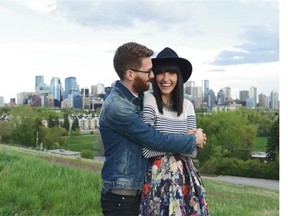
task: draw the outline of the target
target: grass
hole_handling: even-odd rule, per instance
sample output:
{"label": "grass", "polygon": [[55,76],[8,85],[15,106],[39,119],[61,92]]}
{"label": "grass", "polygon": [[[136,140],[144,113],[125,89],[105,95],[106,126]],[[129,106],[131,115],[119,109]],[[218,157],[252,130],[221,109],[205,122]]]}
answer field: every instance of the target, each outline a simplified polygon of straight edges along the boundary
{"label": "grass", "polygon": [[[82,150],[86,149],[94,151],[96,155],[103,155],[103,146],[100,133],[99,134],[99,131],[94,134],[89,134],[77,136],[67,136],[65,137],[67,145],[67,149],[73,151],[81,152]],[[266,152],[266,147],[268,139],[268,137],[256,137],[255,143],[256,143],[254,151]]]}
{"label": "grass", "polygon": [[80,152],[83,150],[90,150],[94,151],[96,155],[103,155],[103,146],[101,136],[99,132],[99,131],[94,134],[90,134],[77,136],[69,136],[65,137],[67,145],[67,149],[71,150],[72,151]]}
{"label": "grass", "polygon": [[266,148],[267,142],[269,137],[256,137],[256,148],[255,150],[257,151],[266,152]]}
{"label": "grass", "polygon": [[[100,198],[101,180],[99,172],[101,170],[102,164],[95,161],[49,154],[37,151],[2,145],[0,145],[0,215],[35,215],[39,216],[58,215],[92,215],[101,216],[101,211]],[[249,186],[230,184],[211,179],[204,179],[205,189],[206,187],[211,216],[273,216],[279,215],[279,191],[271,190]]]}
{"label": "grass", "polygon": [[209,181],[205,179],[205,186],[207,191],[208,197],[209,207],[211,211],[211,216],[250,216],[274,216],[279,215],[279,194],[277,191],[269,190],[264,189],[250,186],[240,185],[236,185],[214,180]]}
{"label": "grass", "polygon": [[87,134],[89,135],[71,136],[66,136],[65,139],[66,139],[65,141],[67,144],[68,149],[72,151],[76,151],[81,152],[81,150],[86,149],[93,150],[94,148],[95,143],[96,139],[95,138],[95,134]]}
{"label": "grass", "polygon": [[72,158],[74,159],[50,155],[30,152],[27,150],[22,150],[0,146],[0,215],[101,215],[100,196],[101,183],[99,171],[102,166],[94,161],[91,162],[87,160]]}

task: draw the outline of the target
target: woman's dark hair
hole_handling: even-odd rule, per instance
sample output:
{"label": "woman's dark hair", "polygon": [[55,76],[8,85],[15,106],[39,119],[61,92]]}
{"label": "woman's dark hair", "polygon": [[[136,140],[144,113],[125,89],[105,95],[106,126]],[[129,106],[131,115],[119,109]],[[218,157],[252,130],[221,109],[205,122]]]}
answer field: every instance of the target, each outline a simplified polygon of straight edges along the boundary
{"label": "woman's dark hair", "polygon": [[155,76],[153,82],[152,80],[153,93],[156,100],[157,106],[160,113],[163,114],[163,108],[162,93],[158,86],[157,87],[156,79],[156,75],[160,73],[167,72],[169,72],[176,73],[178,78],[177,79],[177,83],[175,87],[172,92],[172,104],[173,102],[172,110],[177,112],[177,116],[179,116],[182,114],[183,110],[184,91],[183,88],[183,79],[181,74],[180,67],[176,64],[165,62],[166,63],[161,63],[154,66],[153,67],[153,71]]}

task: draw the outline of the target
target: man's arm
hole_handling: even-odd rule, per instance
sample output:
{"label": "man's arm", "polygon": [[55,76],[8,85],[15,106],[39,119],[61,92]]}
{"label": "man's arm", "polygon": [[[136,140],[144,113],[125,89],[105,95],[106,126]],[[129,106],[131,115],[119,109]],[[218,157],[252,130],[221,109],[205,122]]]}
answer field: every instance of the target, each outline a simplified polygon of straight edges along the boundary
{"label": "man's arm", "polygon": [[121,107],[121,109],[114,104],[110,104],[109,109],[111,109],[106,115],[106,120],[111,122],[111,125],[113,125],[113,129],[120,133],[124,136],[132,140],[136,143],[140,145],[157,151],[161,151],[175,153],[191,153],[194,148],[196,144],[195,134],[186,135],[186,134],[179,135],[174,134],[162,133],[158,131],[153,127],[144,123],[141,117],[129,106]]}

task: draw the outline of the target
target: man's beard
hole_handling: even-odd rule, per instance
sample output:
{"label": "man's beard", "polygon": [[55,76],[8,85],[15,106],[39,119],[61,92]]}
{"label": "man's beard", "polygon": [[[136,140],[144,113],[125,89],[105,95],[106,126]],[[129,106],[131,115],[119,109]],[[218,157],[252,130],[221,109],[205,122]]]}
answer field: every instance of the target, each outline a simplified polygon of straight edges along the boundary
{"label": "man's beard", "polygon": [[148,90],[149,89],[150,79],[146,80],[141,79],[140,77],[136,77],[134,81],[134,83],[132,87],[133,87],[134,91],[138,93],[139,94],[144,92]]}

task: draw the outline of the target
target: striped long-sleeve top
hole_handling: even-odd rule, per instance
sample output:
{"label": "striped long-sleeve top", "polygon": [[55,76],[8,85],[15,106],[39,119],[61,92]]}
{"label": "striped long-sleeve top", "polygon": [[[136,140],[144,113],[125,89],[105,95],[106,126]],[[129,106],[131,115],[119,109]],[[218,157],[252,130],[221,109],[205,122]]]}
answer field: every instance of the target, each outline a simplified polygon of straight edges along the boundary
{"label": "striped long-sleeve top", "polygon": [[[143,118],[144,122],[149,124],[155,127],[159,131],[169,133],[186,134],[188,129],[196,129],[196,117],[193,104],[190,100],[184,99],[183,110],[182,114],[179,116],[177,116],[177,112],[173,111],[169,111],[163,108],[163,114],[159,113],[156,101],[154,96],[150,93],[146,92],[144,96],[144,101]],[[145,148],[143,148],[143,155],[147,158],[165,154],[165,152],[159,152]],[[196,157],[197,153],[197,149],[196,147],[192,154],[183,154],[191,157]]]}

